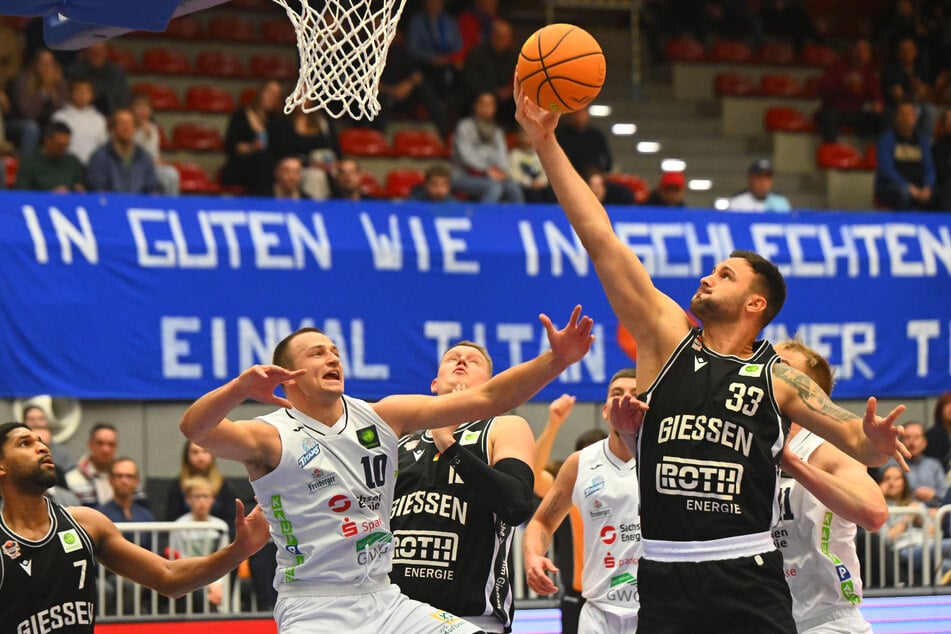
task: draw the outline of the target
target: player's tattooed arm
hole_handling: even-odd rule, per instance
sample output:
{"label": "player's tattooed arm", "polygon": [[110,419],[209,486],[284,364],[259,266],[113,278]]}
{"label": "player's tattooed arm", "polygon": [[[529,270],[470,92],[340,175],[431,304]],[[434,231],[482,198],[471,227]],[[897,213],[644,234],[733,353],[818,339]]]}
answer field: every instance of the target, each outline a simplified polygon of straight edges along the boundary
{"label": "player's tattooed arm", "polygon": [[817,384],[808,376],[796,369],[783,363],[776,363],[773,367],[773,376],[793,388],[799,396],[801,400],[809,409],[825,416],[835,422],[842,423],[859,418],[855,414],[835,404]]}
{"label": "player's tattooed arm", "polygon": [[552,491],[551,498],[547,501],[543,510],[544,519],[548,522],[555,523],[559,523],[563,512],[560,508],[562,493],[559,489]]}

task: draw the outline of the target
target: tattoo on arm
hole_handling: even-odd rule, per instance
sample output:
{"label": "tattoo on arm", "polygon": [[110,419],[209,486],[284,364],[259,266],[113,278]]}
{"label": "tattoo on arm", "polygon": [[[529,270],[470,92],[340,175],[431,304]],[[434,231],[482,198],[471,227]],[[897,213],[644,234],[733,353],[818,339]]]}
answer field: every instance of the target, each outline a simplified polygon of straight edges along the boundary
{"label": "tattoo on arm", "polygon": [[774,376],[795,389],[803,403],[810,409],[827,417],[835,422],[842,423],[856,419],[856,415],[835,404],[815,382],[805,374],[783,363],[776,363],[773,367]]}
{"label": "tattoo on arm", "polygon": [[562,495],[561,491],[555,491],[551,499],[544,510],[544,518],[550,522],[558,515],[558,508]]}

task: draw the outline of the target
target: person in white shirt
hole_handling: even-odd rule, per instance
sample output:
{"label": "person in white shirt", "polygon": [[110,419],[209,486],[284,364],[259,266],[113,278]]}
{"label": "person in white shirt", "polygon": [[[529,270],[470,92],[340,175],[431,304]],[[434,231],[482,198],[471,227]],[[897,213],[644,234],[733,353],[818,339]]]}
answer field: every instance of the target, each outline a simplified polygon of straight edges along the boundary
{"label": "person in white shirt", "polygon": [[753,162],[748,169],[748,188],[729,199],[728,210],[747,212],[790,212],[792,207],[789,199],[772,191],[773,185],[773,166],[770,160],[764,158]]}
{"label": "person in white shirt", "polygon": [[[178,558],[206,556],[216,551],[224,543],[228,542],[229,526],[225,521],[210,514],[215,497],[211,483],[207,478],[195,476],[187,479],[182,485],[190,511],[176,519],[176,523],[189,522],[200,522],[208,524],[207,528],[175,530],[170,535],[170,549],[172,558]],[[219,580],[206,586],[205,591],[208,603],[216,608],[221,605],[223,597],[223,581]],[[197,592],[199,601],[203,600],[201,593]]]}
{"label": "person in white shirt", "polygon": [[92,83],[84,79],[75,79],[70,84],[69,103],[52,114],[52,120],[60,121],[66,124],[72,132],[68,151],[76,156],[85,166],[94,151],[109,140],[107,120],[93,105],[95,96]]}

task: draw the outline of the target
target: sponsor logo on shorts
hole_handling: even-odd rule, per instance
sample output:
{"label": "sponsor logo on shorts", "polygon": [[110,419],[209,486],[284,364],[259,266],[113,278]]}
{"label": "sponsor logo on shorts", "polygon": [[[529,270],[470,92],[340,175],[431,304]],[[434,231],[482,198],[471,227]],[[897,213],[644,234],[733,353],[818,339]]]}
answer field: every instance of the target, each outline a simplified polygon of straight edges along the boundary
{"label": "sponsor logo on shorts", "polygon": [[380,442],[378,433],[375,425],[370,425],[356,431],[357,438],[359,442],[364,448],[369,449],[380,447]]}
{"label": "sponsor logo on shorts", "polygon": [[82,544],[78,534],[75,529],[70,529],[58,533],[59,539],[65,553],[77,551],[82,549]]}
{"label": "sponsor logo on shorts", "polygon": [[459,617],[445,611],[436,611],[431,616],[438,621],[449,624],[456,623],[460,621]]}
{"label": "sponsor logo on shorts", "polygon": [[302,446],[304,453],[298,458],[297,462],[298,466],[302,469],[315,458],[319,455],[321,449],[319,444],[313,439],[308,437],[302,441]]}

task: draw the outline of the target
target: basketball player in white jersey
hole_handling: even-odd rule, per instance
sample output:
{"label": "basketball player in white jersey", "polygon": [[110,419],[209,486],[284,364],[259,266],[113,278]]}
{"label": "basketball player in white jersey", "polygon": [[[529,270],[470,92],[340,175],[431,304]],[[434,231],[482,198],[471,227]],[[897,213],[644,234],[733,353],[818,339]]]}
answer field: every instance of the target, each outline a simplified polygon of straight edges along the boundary
{"label": "basketball player in white jersey", "polygon": [[[782,463],[784,468],[780,481],[780,520],[773,530],[774,543],[783,555],[786,580],[793,599],[793,614],[799,634],[869,634],[873,631],[857,608],[862,598],[861,574],[855,545],[856,523],[871,532],[878,530],[888,518],[888,509],[880,488],[864,466],[818,436],[793,423]],[[784,362],[808,375],[827,394],[831,394],[833,381],[831,368],[823,357],[801,342],[794,340],[778,344],[775,349]]]}
{"label": "basketball player in white jersey", "polygon": [[694,631],[736,631],[737,626],[763,634],[790,634],[796,631],[782,557],[773,544],[771,530],[777,518],[778,466],[791,419],[823,436],[860,461],[877,467],[894,455],[902,465],[910,454],[900,441],[896,421],[905,407],[900,406],[883,418],[876,414],[877,401],[870,397],[863,418],[835,405],[807,376],[779,361],[769,342],[756,340],[759,333],[781,311],[787,288],[778,267],[753,251],[734,251],[702,278],[689,310],[704,324],[694,327],[678,303],[658,289],[634,250],[615,233],[610,216],[566,157],[555,136],[559,115],[533,104],[515,82],[516,118],[531,140],[565,214],[584,245],[618,319],[638,343],[636,359],[642,399],[650,406],[646,413],[627,405],[630,416],[620,427],[637,455],[644,555],[638,565],[640,607],[637,625],[650,633]]}
{"label": "basketball player in white jersey", "polygon": [[[642,549],[641,542],[636,465],[632,453],[613,428],[607,438],[573,453],[566,459],[553,484],[526,528],[523,543],[523,550],[527,582],[534,591],[542,595],[552,595],[559,590],[547,573],[559,571],[547,556],[555,531],[568,514],[573,504],[579,508],[584,529],[584,562],[582,574],[582,595],[585,599],[578,624],[578,633],[634,633],[637,627],[638,601],[637,568]],[[602,417],[607,420],[611,400],[627,395],[634,399],[638,390],[634,369],[625,369],[616,373],[609,382],[608,398],[602,409]]]}
{"label": "basketball player in white jersey", "polygon": [[[372,404],[345,395],[343,367],[335,343],[318,329],[304,328],[286,337],[275,347],[273,365],[253,366],[223,386],[204,395],[185,412],[180,427],[187,437],[219,457],[239,461],[245,466],[257,499],[270,523],[272,537],[278,547],[275,586],[278,592],[275,615],[281,634],[309,634],[317,632],[464,634],[481,630],[456,616],[404,596],[389,580],[393,539],[389,523],[397,464],[397,438],[413,431],[489,418],[520,405],[587,352],[591,344],[591,318],[581,318],[578,305],[565,328],[557,332],[546,315],[540,315],[552,349],[475,387],[436,396],[410,395],[390,396]],[[252,421],[231,421],[226,416],[249,397],[282,408]],[[287,398],[273,394],[280,384]]]}

